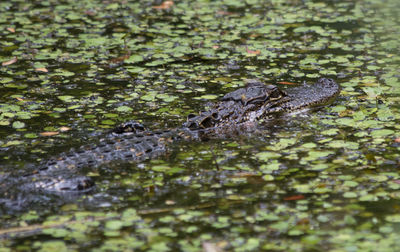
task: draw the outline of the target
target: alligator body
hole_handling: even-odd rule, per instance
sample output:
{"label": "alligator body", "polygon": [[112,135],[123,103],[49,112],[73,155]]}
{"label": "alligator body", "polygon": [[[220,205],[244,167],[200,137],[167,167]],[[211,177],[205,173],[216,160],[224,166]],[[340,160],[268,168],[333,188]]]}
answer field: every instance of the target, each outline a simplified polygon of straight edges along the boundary
{"label": "alligator body", "polygon": [[223,132],[238,125],[263,119],[269,119],[285,113],[313,107],[326,105],[334,99],[340,91],[338,84],[330,79],[322,78],[312,85],[304,85],[288,89],[284,91],[273,85],[266,85],[257,82],[251,83],[245,88],[241,88],[225,95],[220,101],[212,106],[210,110],[194,115],[189,115],[186,122],[179,128],[156,132],[147,130],[140,124],[133,122],[122,124],[95,144],[81,147],[42,163],[35,171],[24,176],[24,186],[30,190],[42,190],[59,192],[68,191],[82,191],[90,189],[94,184],[91,178],[79,174],[79,169],[85,167],[95,167],[105,163],[120,160],[137,162],[164,154],[171,143],[181,140],[201,140],[211,135],[219,135],[215,132]]}

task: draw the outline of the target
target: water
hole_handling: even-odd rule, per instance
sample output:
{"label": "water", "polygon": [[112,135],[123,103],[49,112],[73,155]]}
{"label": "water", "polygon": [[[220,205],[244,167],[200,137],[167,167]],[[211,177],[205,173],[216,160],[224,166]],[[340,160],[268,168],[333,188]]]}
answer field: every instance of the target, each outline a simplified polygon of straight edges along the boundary
{"label": "water", "polygon": [[[146,2],[112,3],[84,1],[77,3],[46,1],[25,3],[14,1],[0,4],[0,61],[4,62],[0,70],[0,119],[1,173],[17,174],[65,151],[91,142],[119,123],[132,119],[138,120],[151,130],[177,127],[183,123],[187,114],[201,111],[206,104],[244,84],[247,79],[259,79],[266,82],[313,82],[321,76],[333,78],[342,86],[341,95],[333,105],[316,111],[289,116],[261,124],[258,131],[204,142],[178,142],[165,156],[138,164],[120,162],[98,167],[88,167],[81,172],[93,177],[97,185],[95,191],[73,195],[32,194],[27,207],[20,210],[4,207],[0,223],[1,246],[14,250],[74,249],[79,250],[200,250],[208,246],[228,250],[338,250],[389,251],[400,246],[397,241],[400,176],[398,169],[399,74],[397,1],[274,1],[250,1],[222,2],[175,2],[168,10],[160,3]],[[12,193],[14,189],[5,190],[9,182],[2,181],[3,190]],[[21,201],[27,200],[23,193],[14,197]]]}

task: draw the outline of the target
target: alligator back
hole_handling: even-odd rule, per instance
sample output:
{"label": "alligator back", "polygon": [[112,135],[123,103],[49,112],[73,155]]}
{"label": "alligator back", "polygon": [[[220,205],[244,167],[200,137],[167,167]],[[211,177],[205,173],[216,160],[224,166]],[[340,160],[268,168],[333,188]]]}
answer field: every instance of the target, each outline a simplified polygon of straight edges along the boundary
{"label": "alligator back", "polygon": [[158,132],[144,131],[139,133],[133,132],[118,134],[109,134],[94,144],[83,146],[77,149],[72,149],[68,152],[60,154],[56,158],[52,158],[39,165],[38,169],[24,175],[28,181],[27,186],[48,191],[83,191],[91,188],[94,184],[91,178],[79,175],[81,168],[90,168],[97,167],[102,164],[106,164],[112,161],[124,160],[126,162],[137,162],[156,157],[166,153],[167,144],[181,137],[183,133],[179,133],[176,129],[171,131],[162,131]]}

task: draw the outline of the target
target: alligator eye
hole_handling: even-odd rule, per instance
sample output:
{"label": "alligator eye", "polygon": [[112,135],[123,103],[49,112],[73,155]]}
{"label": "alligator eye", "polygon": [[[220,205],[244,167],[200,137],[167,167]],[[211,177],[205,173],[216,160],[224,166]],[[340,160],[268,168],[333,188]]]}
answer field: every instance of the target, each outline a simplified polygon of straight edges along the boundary
{"label": "alligator eye", "polygon": [[187,126],[186,124],[186,127],[192,130],[198,129],[198,125],[194,122],[189,122]]}
{"label": "alligator eye", "polygon": [[317,81],[320,83],[321,83],[329,88],[330,87],[334,86],[335,85],[335,81],[334,83],[333,79],[327,78],[322,78]]}
{"label": "alligator eye", "polygon": [[282,95],[280,91],[276,89],[277,90],[275,90],[270,94],[270,98],[274,99],[278,99],[282,97]]}
{"label": "alligator eye", "polygon": [[211,117],[209,117],[205,118],[202,122],[201,120],[200,124],[202,127],[203,128],[208,128],[213,127],[213,121]]}
{"label": "alligator eye", "polygon": [[134,129],[142,131],[146,130],[145,129],[141,124],[135,124],[134,127]]}

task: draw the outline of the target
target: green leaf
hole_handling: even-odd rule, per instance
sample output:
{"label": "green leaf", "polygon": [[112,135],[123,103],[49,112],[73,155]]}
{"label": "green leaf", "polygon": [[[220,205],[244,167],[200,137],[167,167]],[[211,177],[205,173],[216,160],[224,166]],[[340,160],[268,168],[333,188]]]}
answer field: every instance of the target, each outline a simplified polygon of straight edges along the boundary
{"label": "green leaf", "polygon": [[20,129],[25,127],[25,123],[19,121],[15,121],[14,123],[13,121],[12,127],[16,129]]}

